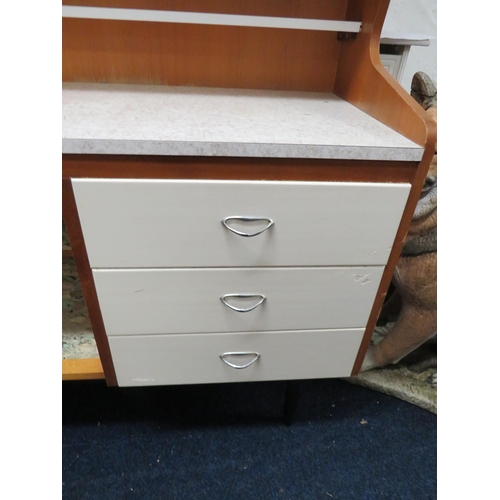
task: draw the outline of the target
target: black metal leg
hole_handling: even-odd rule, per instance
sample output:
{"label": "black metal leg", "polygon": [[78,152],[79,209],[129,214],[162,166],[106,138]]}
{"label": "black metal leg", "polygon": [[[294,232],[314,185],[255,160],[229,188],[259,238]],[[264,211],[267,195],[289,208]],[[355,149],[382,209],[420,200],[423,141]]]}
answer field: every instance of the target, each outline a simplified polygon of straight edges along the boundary
{"label": "black metal leg", "polygon": [[286,384],[285,394],[284,411],[284,421],[287,426],[292,425],[293,419],[295,415],[297,406],[299,389],[298,382],[296,381],[287,381]]}

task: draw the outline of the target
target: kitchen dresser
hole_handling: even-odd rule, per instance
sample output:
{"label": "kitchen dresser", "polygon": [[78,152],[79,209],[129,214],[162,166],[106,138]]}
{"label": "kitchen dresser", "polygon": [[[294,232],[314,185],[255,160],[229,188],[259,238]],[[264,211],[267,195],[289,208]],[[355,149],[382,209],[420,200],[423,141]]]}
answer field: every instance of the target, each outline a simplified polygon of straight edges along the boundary
{"label": "kitchen dresser", "polygon": [[62,169],[64,218],[100,358],[72,362],[70,379],[103,376],[110,387],[346,377],[358,373],[392,276],[435,147],[436,129],[418,106],[381,65],[378,43],[389,0],[234,1],[162,0],[64,0],[63,4]]}

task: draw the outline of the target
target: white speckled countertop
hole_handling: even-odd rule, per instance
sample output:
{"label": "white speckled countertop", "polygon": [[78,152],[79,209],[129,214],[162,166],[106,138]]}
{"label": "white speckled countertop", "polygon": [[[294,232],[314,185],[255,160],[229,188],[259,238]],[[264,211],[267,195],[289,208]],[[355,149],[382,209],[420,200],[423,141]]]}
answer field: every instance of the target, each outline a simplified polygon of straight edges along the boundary
{"label": "white speckled countertop", "polygon": [[259,157],[389,160],[419,161],[424,153],[422,148],[333,94],[321,93],[132,85],[64,83],[62,92],[63,102],[62,153],[101,154]]}

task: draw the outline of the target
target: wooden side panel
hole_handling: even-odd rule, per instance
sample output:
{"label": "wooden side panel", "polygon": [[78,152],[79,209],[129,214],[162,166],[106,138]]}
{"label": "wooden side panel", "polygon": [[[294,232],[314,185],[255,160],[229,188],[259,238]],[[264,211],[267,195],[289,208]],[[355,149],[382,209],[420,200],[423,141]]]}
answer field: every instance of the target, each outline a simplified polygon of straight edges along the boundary
{"label": "wooden side panel", "polygon": [[[348,329],[343,330],[309,331],[290,331],[265,333],[169,335],[121,337],[111,337],[110,342],[117,369],[119,386],[126,386],[214,383],[321,378],[349,376],[364,329]],[[224,363],[220,356],[233,351],[251,353],[245,357],[225,356],[229,362],[235,364],[249,363],[259,353],[259,358],[246,369],[234,369]]]}
{"label": "wooden side panel", "polygon": [[[334,84],[339,46],[336,33],[317,31],[141,22],[79,19],[64,18],[62,22],[63,60],[63,81],[122,83],[135,83],[243,88],[323,91],[332,92]],[[192,11],[206,12],[208,7],[210,12],[324,19],[344,19],[347,0],[334,1],[316,0],[305,2],[282,0],[270,2],[262,0],[249,2],[221,0],[205,2],[191,1],[135,2],[112,1],[104,2],[76,2],[79,4]]]}
{"label": "wooden side panel", "polygon": [[418,144],[431,149],[435,149],[435,123],[429,119],[422,109],[381,64],[379,44],[381,31],[390,0],[350,0],[346,17],[349,20],[362,20],[362,29],[354,40],[346,41],[342,43],[339,59],[338,72],[334,90],[336,94]]}
{"label": "wooden side panel", "polygon": [[64,219],[73,254],[77,267],[84,297],[93,329],[95,339],[103,369],[106,377],[106,381],[109,386],[113,386],[117,385],[116,378],[108,342],[101,315],[99,305],[92,274],[89,263],[74,197],[71,180],[67,179],[63,179],[62,184],[63,203],[62,204]]}
{"label": "wooden side panel", "polygon": [[349,0],[346,16],[346,20],[362,20],[362,29],[355,39],[343,42],[339,56],[338,73],[334,90],[335,94],[361,109],[416,143],[425,147],[424,155],[417,169],[408,200],[386,269],[374,304],[365,335],[352,374],[356,375],[359,371],[374,328],[410,225],[413,214],[431,161],[436,149],[436,124],[398,83],[381,64],[379,49],[380,35],[390,0]]}
{"label": "wooden side panel", "polygon": [[433,150],[426,148],[423,158],[417,170],[399,226],[397,231],[389,258],[379,288],[367,325],[365,334],[353,369],[352,376],[356,375],[360,369],[371,339],[372,334],[385,299],[409,229],[412,222],[412,219],[433,154]]}

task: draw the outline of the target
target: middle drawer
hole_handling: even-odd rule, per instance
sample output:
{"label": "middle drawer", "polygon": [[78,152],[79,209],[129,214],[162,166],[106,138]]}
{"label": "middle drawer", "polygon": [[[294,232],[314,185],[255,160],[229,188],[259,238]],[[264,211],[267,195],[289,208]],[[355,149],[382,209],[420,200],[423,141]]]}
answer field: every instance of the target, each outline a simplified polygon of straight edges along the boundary
{"label": "middle drawer", "polygon": [[283,268],[153,269],[135,269],[123,270],[105,269],[93,270],[94,278],[107,335],[132,335],[151,334],[258,331],[347,328],[365,327],[374,301],[384,268],[380,266],[370,267]]}

